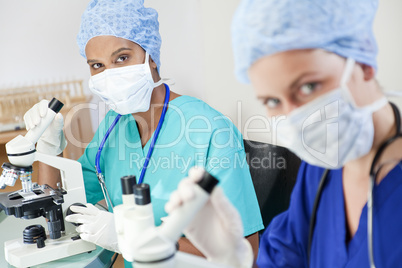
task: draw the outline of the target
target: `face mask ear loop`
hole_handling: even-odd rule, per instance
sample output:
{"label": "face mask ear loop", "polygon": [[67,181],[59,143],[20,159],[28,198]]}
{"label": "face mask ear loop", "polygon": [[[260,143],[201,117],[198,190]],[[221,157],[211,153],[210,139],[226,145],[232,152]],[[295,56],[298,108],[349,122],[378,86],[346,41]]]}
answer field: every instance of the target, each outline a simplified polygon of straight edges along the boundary
{"label": "face mask ear loop", "polygon": [[[145,64],[146,64],[149,71],[149,74],[152,80],[153,81],[151,69],[149,62],[149,55],[147,51],[146,53],[146,57]],[[163,79],[161,79],[157,82],[153,82],[153,88],[160,86],[163,82]]]}
{"label": "face mask ear loop", "polygon": [[343,93],[345,94],[344,97],[348,99],[354,106],[360,109],[366,109],[371,112],[374,112],[378,110],[384,106],[388,103],[388,100],[384,97],[367,106],[363,108],[357,106],[351,94],[347,85],[350,79],[355,64],[355,60],[351,58],[348,58],[346,62],[344,72],[341,79],[341,85],[340,83]]}
{"label": "face mask ear loop", "polygon": [[163,83],[163,79],[160,79],[159,81],[153,84],[153,86],[154,88],[159,86]]}
{"label": "face mask ear loop", "polygon": [[147,51],[146,53],[144,65],[145,64],[149,66],[149,55]]}
{"label": "face mask ear loop", "polygon": [[375,101],[371,104],[370,104],[363,108],[366,109],[372,113],[373,113],[385,106],[388,102],[387,98],[385,96]]}
{"label": "face mask ear loop", "polygon": [[342,88],[342,93],[345,99],[349,101],[354,107],[357,107],[352,95],[351,94],[347,84],[349,81],[352,74],[355,63],[355,60],[351,58],[347,58],[344,70],[341,79],[340,84],[341,90]]}
{"label": "face mask ear loop", "polygon": [[340,85],[340,86],[345,87],[347,87],[347,83],[349,82],[355,64],[355,60],[351,58],[347,58],[344,71],[341,78]]}
{"label": "face mask ear loop", "polygon": [[149,62],[149,56],[148,52],[146,52],[145,63],[143,63],[147,66],[149,75],[151,80],[153,83],[153,87],[154,88],[162,84],[163,83],[162,79],[155,83],[153,80],[151,69]]}
{"label": "face mask ear loop", "polygon": [[175,84],[175,80],[172,78],[162,78],[162,80],[161,78],[162,82],[170,86],[176,85]]}
{"label": "face mask ear loop", "polygon": [[387,91],[383,93],[388,97],[402,97],[402,92],[398,91]]}

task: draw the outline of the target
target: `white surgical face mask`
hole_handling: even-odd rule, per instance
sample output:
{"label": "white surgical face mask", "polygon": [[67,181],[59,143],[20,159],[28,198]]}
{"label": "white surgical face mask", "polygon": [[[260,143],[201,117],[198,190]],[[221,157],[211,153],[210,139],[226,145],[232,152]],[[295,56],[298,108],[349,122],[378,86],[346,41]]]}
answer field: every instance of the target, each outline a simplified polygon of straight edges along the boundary
{"label": "white surgical face mask", "polygon": [[161,80],[154,84],[149,64],[149,56],[146,52],[145,63],[110,69],[107,69],[100,73],[93,76],[89,79],[89,88],[94,94],[99,96],[108,106],[116,112],[122,115],[148,111],[150,106],[150,102],[152,94],[154,88],[162,84],[162,80]]}
{"label": "white surgical face mask", "polygon": [[288,148],[303,160],[310,164],[330,169],[336,169],[341,167],[347,162],[358,158],[368,153],[372,147],[374,135],[374,129],[373,125],[372,114],[387,104],[387,99],[384,97],[365,107],[357,107],[353,99],[347,86],[347,83],[354,67],[354,59],[348,59],[346,65],[339,88],[335,89],[300,107],[292,111],[285,120],[279,122],[277,128],[277,138],[278,144]]}

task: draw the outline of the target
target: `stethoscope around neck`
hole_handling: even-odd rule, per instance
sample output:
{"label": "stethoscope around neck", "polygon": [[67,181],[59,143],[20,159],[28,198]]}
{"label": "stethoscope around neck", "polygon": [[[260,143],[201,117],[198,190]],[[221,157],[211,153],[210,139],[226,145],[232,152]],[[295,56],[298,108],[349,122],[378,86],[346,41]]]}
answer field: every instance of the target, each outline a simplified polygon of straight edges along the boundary
{"label": "stethoscope around neck", "polygon": [[[385,141],[380,147],[375,155],[371,165],[370,172],[370,182],[368,195],[367,208],[367,226],[368,246],[369,260],[370,264],[370,268],[375,268],[373,244],[373,192],[375,183],[379,170],[375,171],[375,167],[376,167],[380,158],[387,147],[391,144],[397,139],[402,137],[401,122],[401,117],[398,109],[396,105],[390,102],[395,117],[397,133],[392,137]],[[313,239],[317,211],[321,196],[327,180],[328,170],[327,168],[322,175],[317,191],[314,202],[312,212],[310,219],[309,229],[308,244],[307,252],[308,262],[308,266],[310,266],[312,241]]]}
{"label": "stethoscope around neck", "polygon": [[[103,138],[100,144],[96,155],[95,162],[95,168],[96,174],[104,196],[107,206],[108,210],[113,210],[113,205],[108,191],[105,183],[105,179],[100,167],[100,161],[101,153],[108,137],[118,122],[122,115],[118,114],[108,129]],[[149,148],[138,182],[139,185],[143,182],[146,171],[155,146],[155,144],[162,126],[167,110],[170,97],[170,90],[168,85],[164,84],[165,88],[165,96],[163,109],[156,129]]]}

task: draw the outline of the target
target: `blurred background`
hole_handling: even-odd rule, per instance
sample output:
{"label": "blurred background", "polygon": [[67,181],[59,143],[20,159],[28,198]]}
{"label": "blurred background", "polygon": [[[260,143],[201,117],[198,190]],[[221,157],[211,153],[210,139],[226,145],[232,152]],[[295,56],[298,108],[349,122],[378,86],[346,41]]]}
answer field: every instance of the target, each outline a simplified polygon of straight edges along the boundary
{"label": "blurred background", "polygon": [[[230,32],[231,19],[240,0],[146,0],[145,5],[156,9],[159,13],[160,30],[162,37],[161,62],[161,77],[172,78],[176,83],[171,87],[176,92],[200,98],[230,118],[241,131],[245,138],[270,143],[272,134],[269,120],[264,117],[265,113],[263,106],[255,98],[251,86],[239,83],[234,76]],[[71,87],[67,85],[69,81],[82,81],[82,94],[89,96],[88,86],[89,69],[84,59],[79,54],[75,39],[79,28],[80,17],[90,0],[20,0],[16,1],[0,0],[0,90],[9,94],[13,92],[9,89],[26,88],[36,85],[58,85],[68,91]],[[385,90],[395,90],[402,91],[402,77],[399,65],[402,60],[400,45],[402,41],[402,17],[399,13],[402,9],[402,0],[381,0],[374,28],[377,38],[380,52],[378,58],[379,65],[378,78]],[[83,99],[79,92],[72,95],[72,104],[92,103],[79,118],[80,122],[75,129],[79,129],[83,124],[91,126],[79,130],[81,139],[88,142],[107,110],[97,97]],[[402,108],[402,98],[394,100]]]}

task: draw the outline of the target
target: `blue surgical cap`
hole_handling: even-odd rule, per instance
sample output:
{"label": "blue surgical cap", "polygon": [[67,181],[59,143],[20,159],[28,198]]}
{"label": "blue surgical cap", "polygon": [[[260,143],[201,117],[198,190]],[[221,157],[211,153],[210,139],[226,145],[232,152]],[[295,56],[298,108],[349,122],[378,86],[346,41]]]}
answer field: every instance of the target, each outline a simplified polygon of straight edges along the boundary
{"label": "blue surgical cap", "polygon": [[361,63],[377,68],[376,58],[377,52],[377,46],[372,30],[372,26],[378,4],[377,0],[242,0],[234,16],[232,24],[232,39],[235,63],[235,73],[240,82],[249,83],[248,70],[253,63],[262,57],[284,51],[299,49],[309,49],[320,48],[337,54],[344,57],[350,57]]}
{"label": "blue surgical cap", "polygon": [[80,29],[77,38],[77,42],[82,56],[86,58],[85,51],[85,47],[90,39],[97,36],[108,35],[126,39],[136,43],[142,47],[151,57],[160,69],[160,56],[161,38],[159,31],[158,13],[153,8],[145,8],[143,5],[144,0],[91,0],[82,16]]}

